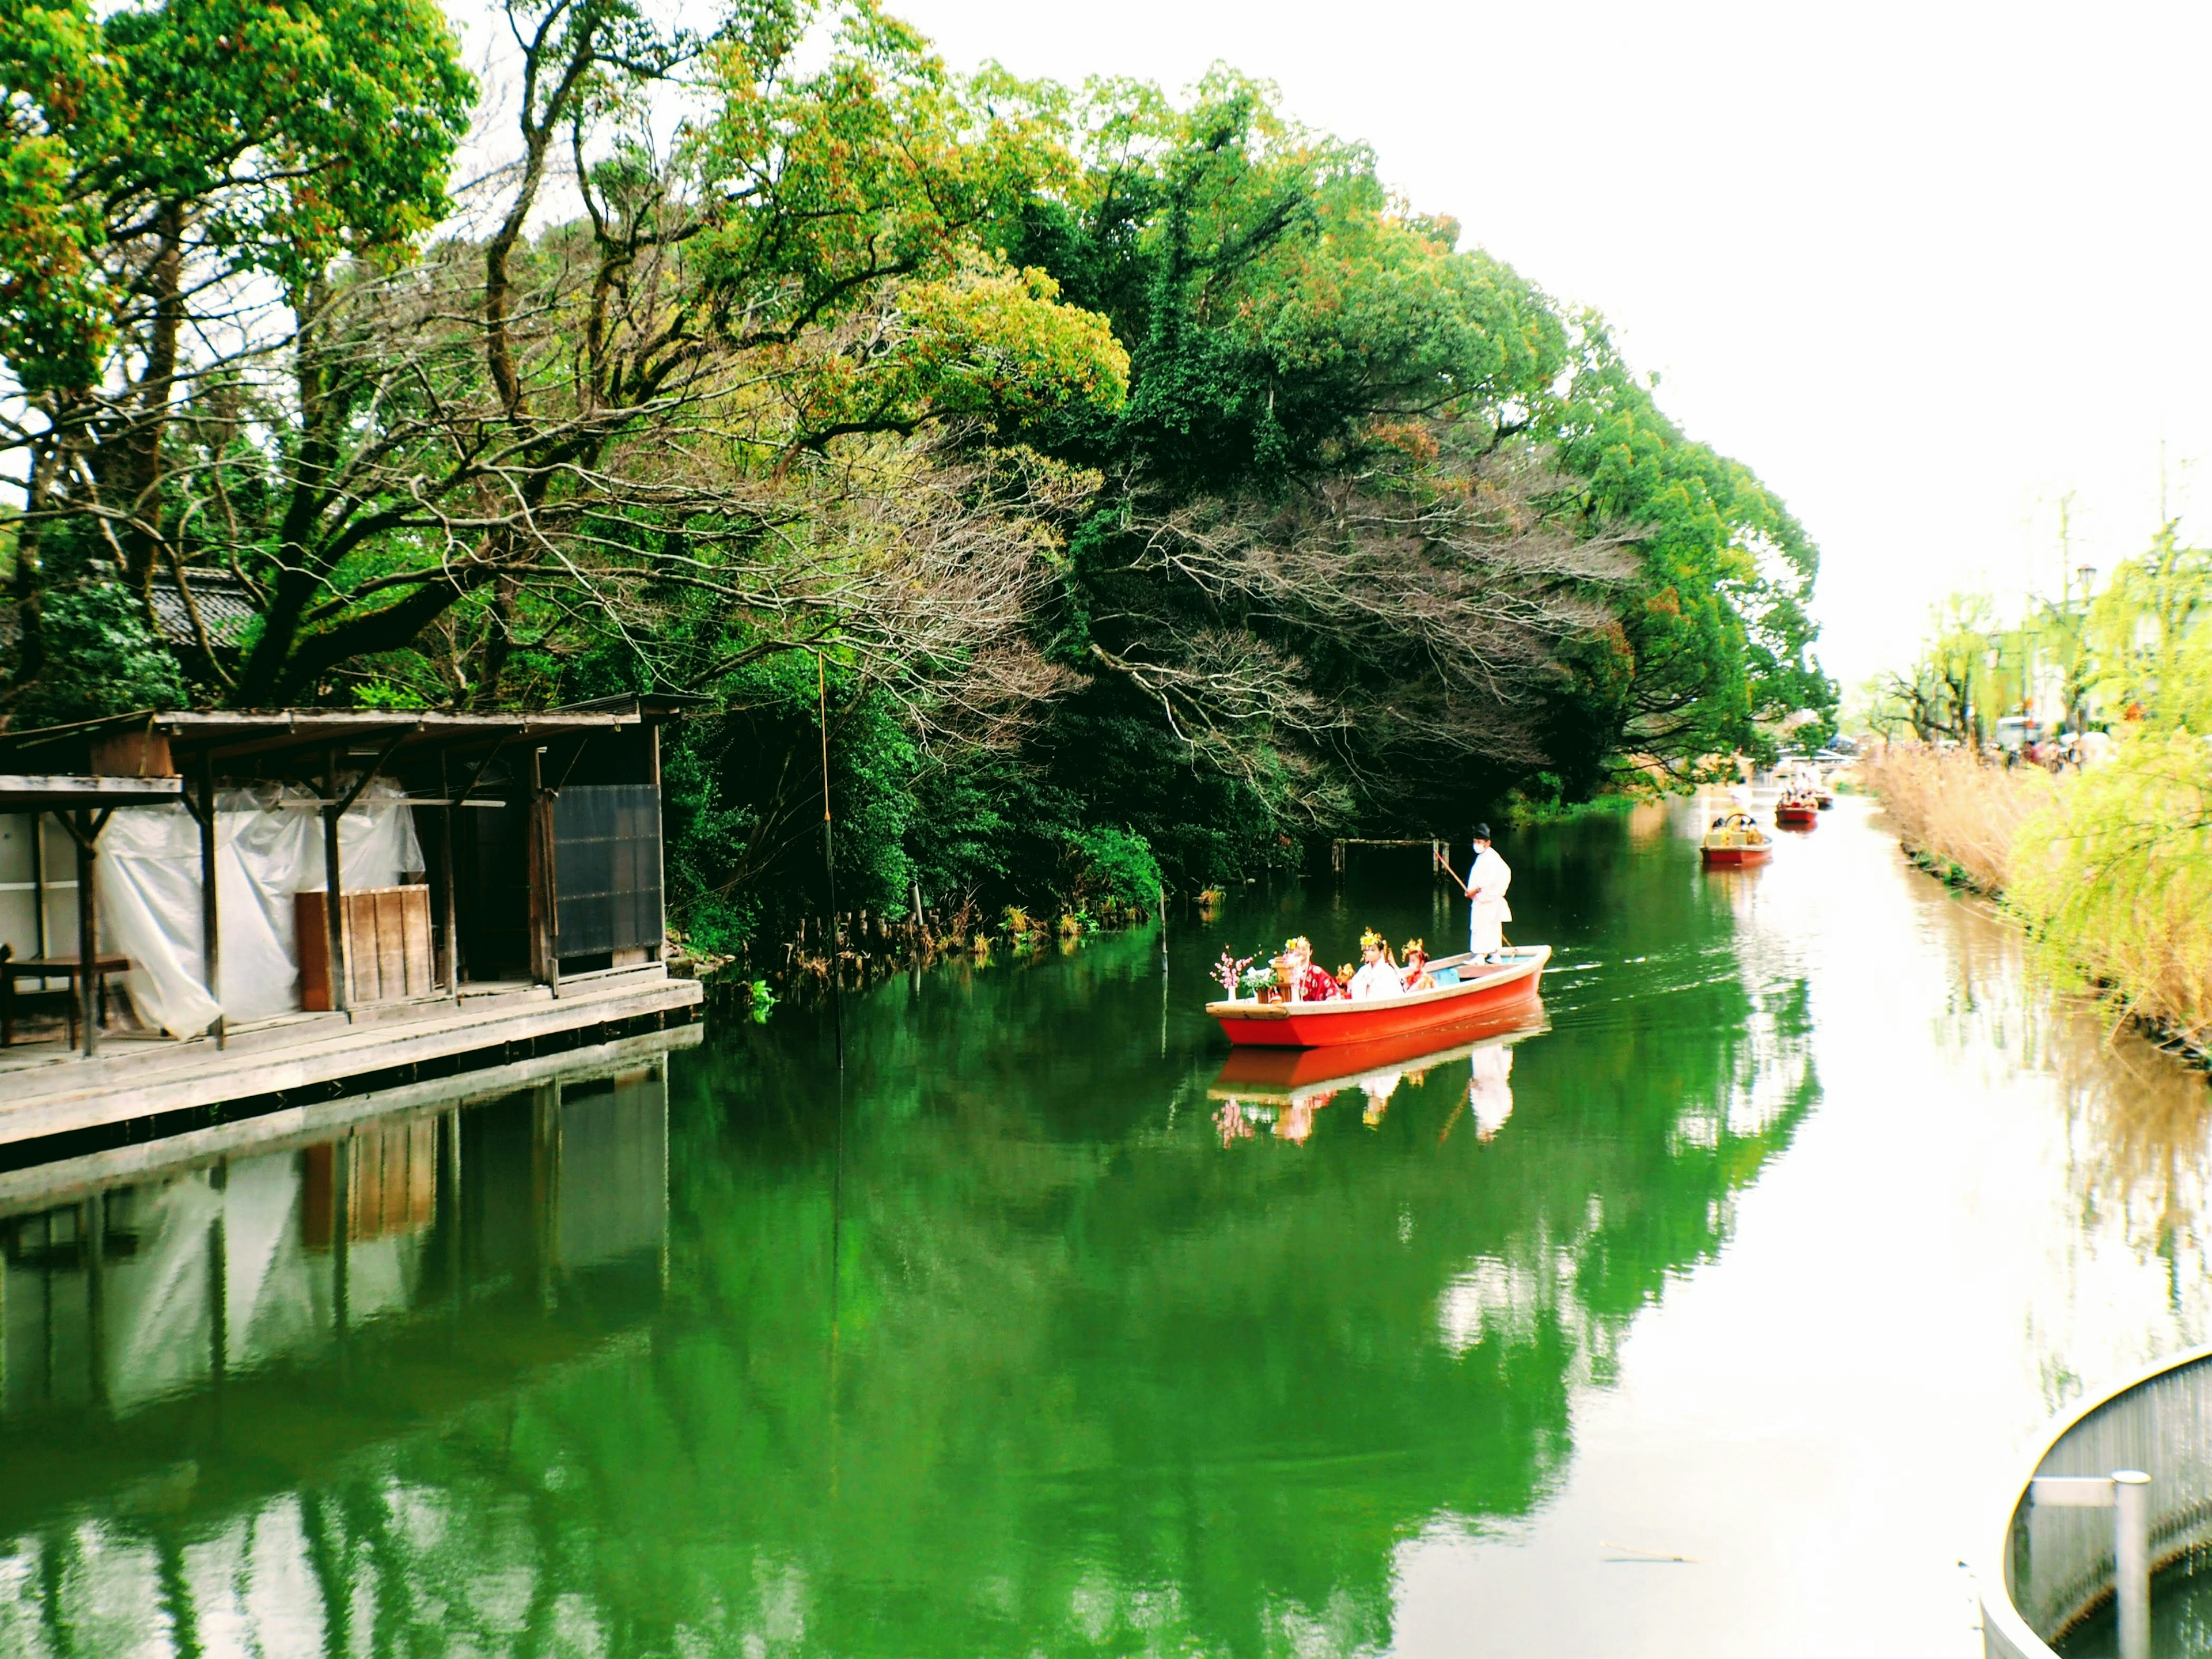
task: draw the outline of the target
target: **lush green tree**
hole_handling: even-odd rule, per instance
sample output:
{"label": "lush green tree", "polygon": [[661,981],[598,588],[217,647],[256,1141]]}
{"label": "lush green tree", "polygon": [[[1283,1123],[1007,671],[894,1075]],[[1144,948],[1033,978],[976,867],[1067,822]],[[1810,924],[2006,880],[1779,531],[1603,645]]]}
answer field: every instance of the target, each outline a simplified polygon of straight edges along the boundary
{"label": "lush green tree", "polygon": [[1831,730],[1837,693],[1811,656],[1816,629],[1808,611],[1818,555],[1802,526],[1747,468],[1687,438],[1658,408],[1650,388],[1626,369],[1598,319],[1583,318],[1578,350],[1565,392],[1546,408],[1542,432],[1556,446],[1557,465],[1577,478],[1579,504],[1592,526],[1632,526],[1639,556],[1636,576],[1614,603],[1612,622],[1571,647],[1572,688],[1557,699],[1546,737],[1553,763],[1571,790],[1585,794],[1613,768],[1658,768],[1680,775],[1705,760],[1741,754],[1771,760],[1779,722],[1796,711],[1811,711]]}
{"label": "lush green tree", "polygon": [[25,457],[26,500],[14,565],[13,595],[21,642],[9,700],[27,694],[49,659],[44,605],[47,590],[118,580],[137,598],[146,623],[156,564],[177,562],[176,538],[167,525],[194,489],[176,485],[173,434],[180,398],[192,380],[225,381],[234,366],[270,355],[265,313],[311,312],[334,261],[376,262],[405,247],[447,212],[446,175],[474,92],[449,27],[433,0],[177,0],[94,11],[87,0],[32,0],[0,20],[0,171],[9,181],[0,204],[0,355],[19,410],[3,435]]}
{"label": "lush green tree", "polygon": [[[1748,471],[1685,437],[1620,362],[1603,331],[1383,188],[1370,153],[1288,120],[1263,85],[1217,70],[1181,105],[1147,85],[957,78],[873,0],[726,0],[677,28],[635,0],[503,0],[514,52],[511,165],[449,202],[447,170],[474,93],[430,0],[161,0],[96,12],[88,0],[40,0],[0,20],[3,406],[24,494],[10,570],[16,652],[0,714],[46,720],[106,708],[166,652],[198,701],[492,708],[663,686],[713,700],[670,756],[674,878],[692,924],[724,944],[823,902],[811,871],[825,734],[844,893],[877,910],[929,899],[1121,903],[1286,862],[1348,823],[1446,828],[1521,791],[1579,799],[1632,773],[1676,779],[1710,757],[1768,750],[1783,718],[1833,706],[1810,653],[1811,544]],[[189,573],[214,568],[250,623],[206,626]],[[105,668],[58,667],[49,649],[72,605],[71,641]],[[168,586],[191,635],[164,638],[153,599]]]}

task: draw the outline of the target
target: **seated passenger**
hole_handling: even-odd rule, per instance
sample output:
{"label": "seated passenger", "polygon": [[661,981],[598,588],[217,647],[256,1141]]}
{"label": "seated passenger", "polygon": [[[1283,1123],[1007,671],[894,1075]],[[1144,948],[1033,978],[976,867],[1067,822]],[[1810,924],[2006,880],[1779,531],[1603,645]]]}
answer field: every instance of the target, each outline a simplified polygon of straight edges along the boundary
{"label": "seated passenger", "polygon": [[1291,1001],[1320,1001],[1340,998],[1345,993],[1326,969],[1316,967],[1312,962],[1312,947],[1308,939],[1299,935],[1286,942],[1283,959],[1287,1000]]}
{"label": "seated passenger", "polygon": [[1435,978],[1427,969],[1427,959],[1424,941],[1417,939],[1407,942],[1404,950],[1403,990],[1407,994],[1437,988]]}
{"label": "seated passenger", "polygon": [[1364,932],[1361,941],[1362,965],[1351,976],[1347,993],[1354,1000],[1368,1000],[1400,995],[1404,988],[1400,972],[1389,963],[1387,944],[1380,934],[1370,929]]}

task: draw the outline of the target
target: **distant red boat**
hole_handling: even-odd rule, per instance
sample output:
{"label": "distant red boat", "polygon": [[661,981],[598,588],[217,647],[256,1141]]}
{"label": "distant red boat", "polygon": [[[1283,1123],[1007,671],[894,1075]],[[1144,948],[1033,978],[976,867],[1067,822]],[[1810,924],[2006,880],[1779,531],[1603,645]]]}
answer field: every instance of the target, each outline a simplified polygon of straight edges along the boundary
{"label": "distant red boat", "polygon": [[1793,798],[1778,802],[1775,809],[1776,822],[1779,826],[1795,828],[1813,828],[1818,823],[1819,807],[1816,801]]}
{"label": "distant red boat", "polygon": [[1441,1033],[1493,1020],[1500,1012],[1536,997],[1550,945],[1508,948],[1495,961],[1476,962],[1465,954],[1436,959],[1428,965],[1431,973],[1449,969],[1462,975],[1457,983],[1399,997],[1302,1002],[1218,1001],[1207,1004],[1206,1012],[1218,1018],[1232,1043],[1277,1048],[1316,1048],[1374,1042],[1415,1034]]}

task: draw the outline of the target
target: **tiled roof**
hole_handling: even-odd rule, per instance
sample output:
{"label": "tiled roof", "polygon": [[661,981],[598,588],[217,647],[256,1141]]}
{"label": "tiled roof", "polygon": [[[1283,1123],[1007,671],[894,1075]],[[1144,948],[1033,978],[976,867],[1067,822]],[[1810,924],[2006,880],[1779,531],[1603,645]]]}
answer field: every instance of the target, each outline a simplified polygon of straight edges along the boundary
{"label": "tiled roof", "polygon": [[[242,644],[248,626],[259,612],[241,580],[228,570],[187,568],[185,578],[212,643],[222,647]],[[151,596],[154,612],[162,635],[172,643],[194,647],[198,642],[183,596],[171,572],[157,572]],[[0,603],[0,651],[13,651],[21,635],[15,605]]]}
{"label": "tiled roof", "polygon": [[[246,588],[235,575],[226,570],[187,568],[184,575],[210,641],[218,647],[240,644],[248,625],[259,613]],[[164,635],[174,643],[198,644],[190,616],[173,574],[165,572],[157,574],[151,596],[154,612]]]}

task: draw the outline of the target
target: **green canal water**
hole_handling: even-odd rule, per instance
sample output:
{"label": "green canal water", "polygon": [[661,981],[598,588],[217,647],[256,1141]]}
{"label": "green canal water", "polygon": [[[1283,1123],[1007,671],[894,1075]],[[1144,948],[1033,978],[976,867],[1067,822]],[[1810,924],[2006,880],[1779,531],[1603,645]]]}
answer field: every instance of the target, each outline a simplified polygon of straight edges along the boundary
{"label": "green canal water", "polygon": [[1227,1048],[1201,1010],[1212,959],[1304,931],[1334,963],[1369,923],[1442,942],[1464,928],[1410,853],[1357,855],[1343,880],[1243,889],[1219,915],[1008,961],[897,978],[845,1002],[842,1076],[821,1011],[714,1022],[702,1044],[520,1091],[202,1157],[1,1176],[0,1655],[720,1656],[1967,1654],[1979,1651],[1967,1559],[1993,1543],[2000,1486],[2046,1415],[2101,1381],[2206,1334],[2204,1084],[2033,986],[2009,930],[1907,868],[1863,803],[1847,800],[1763,872],[1701,874],[1691,807],[1515,835],[1514,937],[1557,946],[1540,1021],[1317,1095],[1223,1073]]}

